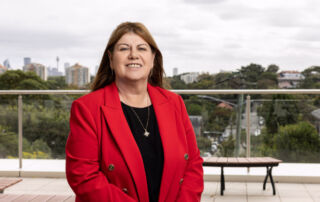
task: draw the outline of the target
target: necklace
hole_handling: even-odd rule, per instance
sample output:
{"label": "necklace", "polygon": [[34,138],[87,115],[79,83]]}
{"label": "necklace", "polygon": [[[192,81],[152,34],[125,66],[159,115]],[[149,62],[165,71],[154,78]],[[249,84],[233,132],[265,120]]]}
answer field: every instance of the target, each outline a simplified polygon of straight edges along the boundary
{"label": "necklace", "polygon": [[144,131],[144,136],[147,137],[148,137],[150,133],[147,131],[149,119],[150,113],[149,106],[147,107],[148,111],[148,113],[146,127],[144,127],[144,126],[138,115],[135,110],[131,107],[129,105],[129,107],[135,115],[137,118],[139,122],[143,128],[145,132]]}

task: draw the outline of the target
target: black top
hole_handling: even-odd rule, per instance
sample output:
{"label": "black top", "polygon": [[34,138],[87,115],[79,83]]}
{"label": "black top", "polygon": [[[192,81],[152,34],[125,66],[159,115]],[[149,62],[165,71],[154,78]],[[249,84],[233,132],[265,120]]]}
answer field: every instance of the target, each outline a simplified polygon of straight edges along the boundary
{"label": "black top", "polygon": [[[126,118],[132,133],[136,142],[138,146],[143,159],[145,171],[147,179],[149,198],[149,202],[157,202],[159,195],[164,161],[162,144],[157,122],[154,110],[152,105],[144,108],[139,108],[131,107],[121,102],[121,105]],[[149,121],[147,131],[150,133],[148,137],[144,136],[144,129],[146,126],[148,114],[148,109],[149,107]],[[143,125],[143,128],[139,121],[137,115],[138,115]],[[132,111],[133,109],[136,113],[136,114]]]}

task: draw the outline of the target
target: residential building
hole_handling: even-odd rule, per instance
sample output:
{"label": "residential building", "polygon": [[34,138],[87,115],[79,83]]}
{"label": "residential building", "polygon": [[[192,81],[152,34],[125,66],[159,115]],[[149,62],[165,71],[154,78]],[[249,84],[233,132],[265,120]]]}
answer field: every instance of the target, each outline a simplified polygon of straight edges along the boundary
{"label": "residential building", "polygon": [[4,65],[3,67],[0,63],[0,74],[5,73],[3,72],[7,71],[7,69]]}
{"label": "residential building", "polygon": [[76,64],[70,67],[65,68],[66,72],[66,82],[68,85],[72,85],[80,87],[84,87],[86,84],[90,82],[90,75],[89,68],[82,66],[77,63]]}
{"label": "residential building", "polygon": [[190,73],[185,73],[180,76],[181,81],[182,80],[187,84],[195,82],[198,80],[199,73],[197,72],[188,72]]}
{"label": "residential building", "polygon": [[283,71],[279,73],[278,74],[278,84],[279,88],[296,88],[300,82],[304,79],[304,77],[300,72],[296,71]]}
{"label": "residential building", "polygon": [[31,63],[29,64],[28,64],[24,66],[23,67],[23,71],[28,72],[26,71],[31,71],[36,73],[41,79],[46,81],[47,79],[47,69],[44,65],[36,63]]}

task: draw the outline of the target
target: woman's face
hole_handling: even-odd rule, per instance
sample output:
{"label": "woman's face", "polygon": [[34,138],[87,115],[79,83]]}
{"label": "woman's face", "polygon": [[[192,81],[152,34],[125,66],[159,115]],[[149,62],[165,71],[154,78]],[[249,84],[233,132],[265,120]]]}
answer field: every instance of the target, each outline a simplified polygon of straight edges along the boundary
{"label": "woman's face", "polygon": [[111,68],[113,69],[115,73],[116,81],[120,82],[123,81],[147,81],[150,71],[153,67],[155,55],[152,51],[148,43],[142,38],[138,35],[133,33],[125,33],[119,40],[115,45],[113,53],[108,53],[110,61]]}

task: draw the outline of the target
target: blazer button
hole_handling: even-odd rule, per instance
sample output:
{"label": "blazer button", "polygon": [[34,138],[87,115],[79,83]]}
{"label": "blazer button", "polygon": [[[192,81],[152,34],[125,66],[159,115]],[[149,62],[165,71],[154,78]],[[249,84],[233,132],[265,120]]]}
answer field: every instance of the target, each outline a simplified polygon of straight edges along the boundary
{"label": "blazer button", "polygon": [[124,193],[128,193],[128,189],[126,188],[122,188],[122,190]]}
{"label": "blazer button", "polygon": [[183,182],[184,180],[182,177],[179,182],[180,186]]}
{"label": "blazer button", "polygon": [[114,164],[109,164],[108,169],[109,171],[113,171],[115,167]]}
{"label": "blazer button", "polygon": [[186,152],[184,155],[184,159],[187,160],[189,159],[189,156]]}

